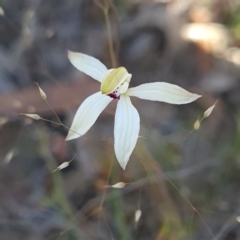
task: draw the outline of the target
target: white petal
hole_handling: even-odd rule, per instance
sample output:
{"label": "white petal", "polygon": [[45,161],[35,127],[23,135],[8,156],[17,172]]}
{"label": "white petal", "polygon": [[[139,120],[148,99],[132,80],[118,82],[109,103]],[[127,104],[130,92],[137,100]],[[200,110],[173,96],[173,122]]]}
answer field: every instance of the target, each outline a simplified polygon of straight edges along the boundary
{"label": "white petal", "polygon": [[96,80],[97,80],[100,82],[103,80],[104,76],[107,72],[108,70],[104,64],[102,63],[97,59],[88,55],[81,53],[74,52],[68,51],[68,57],[73,66],[77,68],[79,70],[83,72]]}
{"label": "white petal", "polygon": [[66,140],[69,140],[77,138],[85,134],[91,127],[95,122],[100,114],[112,100],[113,99],[108,96],[104,95],[99,92],[98,92],[85,99],[84,101],[80,106],[77,111],[67,137]]}
{"label": "white petal", "polygon": [[195,94],[191,93],[180,87],[179,86],[168,83],[162,82],[156,82],[154,83],[149,83],[143,84],[133,88],[127,89],[129,90],[125,93],[130,96],[134,96],[139,98],[148,100],[166,102],[166,103],[175,104],[186,104],[194,101],[200,97],[202,96]]}
{"label": "white petal", "polygon": [[124,95],[121,95],[120,99],[117,106],[115,118],[114,134],[115,142],[114,144],[115,152],[117,159],[122,168],[125,169],[126,166],[129,160],[131,154],[136,144],[138,137],[140,126],[140,120],[138,112],[132,104],[129,97]]}

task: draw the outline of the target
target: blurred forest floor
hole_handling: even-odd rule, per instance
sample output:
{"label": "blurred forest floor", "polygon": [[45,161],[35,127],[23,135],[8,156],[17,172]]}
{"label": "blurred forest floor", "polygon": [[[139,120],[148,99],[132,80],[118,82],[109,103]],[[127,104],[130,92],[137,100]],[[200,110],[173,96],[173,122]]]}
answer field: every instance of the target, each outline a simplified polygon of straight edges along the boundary
{"label": "blurred forest floor", "polygon": [[[0,197],[0,240],[75,240],[79,239],[90,240],[101,239],[129,240],[133,239],[144,240],[152,239],[171,240],[240,240],[240,48],[240,1],[233,0],[113,0],[119,22],[120,36],[116,38],[116,16],[112,8],[110,15],[115,43],[120,42],[120,50],[118,55],[119,65],[125,66],[132,75],[131,87],[142,83],[160,81],[173,83],[204,96],[196,102],[188,105],[179,106],[133,99],[133,103],[139,111],[141,122],[140,138],[125,172],[121,169],[116,160],[113,149],[113,134],[115,101],[108,107],[86,135],[74,141],[65,142],[67,128],[45,121],[36,121],[18,114],[25,113],[34,113],[52,121],[57,121],[53,109],[65,125],[70,126],[76,109],[86,97],[98,90],[98,83],[76,70],[67,59],[67,50],[81,52],[94,56],[111,68],[103,13],[93,0],[0,0]],[[217,99],[217,104],[211,116],[203,120],[199,129],[195,131],[193,127],[196,120],[201,118],[205,110],[214,104]],[[50,106],[42,100],[35,82],[39,84],[47,95]],[[60,171],[54,171],[61,164],[72,159],[70,166]],[[119,189],[110,186],[122,181],[127,185]],[[135,218],[141,212],[140,219]]]}

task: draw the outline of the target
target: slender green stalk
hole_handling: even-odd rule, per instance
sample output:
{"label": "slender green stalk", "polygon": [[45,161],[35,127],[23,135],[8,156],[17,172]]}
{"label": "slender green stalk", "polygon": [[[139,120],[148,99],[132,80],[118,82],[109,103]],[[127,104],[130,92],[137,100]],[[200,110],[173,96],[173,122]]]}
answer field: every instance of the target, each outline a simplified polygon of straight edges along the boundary
{"label": "slender green stalk", "polygon": [[109,10],[108,5],[105,9],[104,7],[104,14],[106,27],[107,33],[107,37],[109,49],[109,51],[112,67],[115,68],[117,67],[116,59],[113,47],[113,42],[111,28],[109,16]]}
{"label": "slender green stalk", "polygon": [[120,48],[120,32],[119,21],[117,12],[116,8],[113,3],[112,0],[109,0],[111,9],[112,9],[113,16],[113,20],[115,27],[115,53],[116,63],[118,64]]}
{"label": "slender green stalk", "polygon": [[[117,65],[116,55],[118,55],[119,49],[119,27],[118,20],[115,7],[114,6],[111,0],[104,0],[104,3],[101,2],[97,0],[94,0],[95,4],[103,11],[104,15],[106,28],[108,45],[109,49],[109,53],[112,67],[116,69]],[[110,20],[109,16],[109,12],[110,6],[113,11],[114,15],[114,20],[116,28],[116,39],[117,37],[116,44],[116,54],[114,51],[112,34]]]}
{"label": "slender green stalk", "polygon": [[[120,189],[112,189],[113,198],[110,202],[111,206],[112,204],[114,220],[119,236],[119,239],[122,240],[128,240],[132,239],[131,235],[127,226],[125,214],[123,210],[124,209],[123,198],[121,192],[118,190]],[[113,173],[111,176],[111,182],[118,182],[119,180],[119,173],[116,167],[117,166],[113,166],[113,170],[112,168]]]}

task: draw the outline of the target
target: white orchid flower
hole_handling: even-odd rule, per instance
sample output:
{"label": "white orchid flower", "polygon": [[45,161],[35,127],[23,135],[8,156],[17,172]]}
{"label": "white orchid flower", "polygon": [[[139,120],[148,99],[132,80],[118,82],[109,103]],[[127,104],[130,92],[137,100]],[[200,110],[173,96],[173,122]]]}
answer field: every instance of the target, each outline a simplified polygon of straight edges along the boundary
{"label": "white orchid flower", "polygon": [[176,85],[163,82],[147,83],[132,88],[128,88],[132,75],[128,73],[124,67],[120,67],[115,69],[107,69],[105,65],[95,58],[81,53],[69,52],[68,56],[71,63],[78,69],[101,83],[100,91],[88,97],[80,106],[77,111],[67,137],[66,140],[74,139],[85,134],[95,122],[100,114],[114,98],[115,99],[119,100],[117,106],[115,117],[114,134],[114,147],[117,160],[123,169],[125,169],[131,155],[136,144],[138,138],[140,127],[140,120],[138,112],[132,104],[130,98],[132,96],[148,100],[164,102],[172,104],[186,104],[194,101],[202,96],[191,93]]}

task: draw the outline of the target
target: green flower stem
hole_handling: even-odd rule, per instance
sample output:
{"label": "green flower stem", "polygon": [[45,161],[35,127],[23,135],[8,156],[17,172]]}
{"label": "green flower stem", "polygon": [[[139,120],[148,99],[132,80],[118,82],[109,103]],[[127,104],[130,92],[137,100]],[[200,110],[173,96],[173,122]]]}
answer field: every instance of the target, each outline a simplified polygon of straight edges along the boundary
{"label": "green flower stem", "polygon": [[[114,219],[119,235],[119,239],[122,240],[128,240],[132,239],[128,229],[127,228],[126,220],[125,215],[125,211],[122,210],[124,209],[122,196],[119,189],[112,189],[113,198],[110,202],[113,208]],[[113,167],[111,177],[111,182],[115,182],[114,183],[119,181],[119,171],[116,167],[116,165],[113,165]]]}
{"label": "green flower stem", "polygon": [[59,207],[59,209],[65,217],[67,221],[66,228],[66,233],[70,236],[72,240],[82,240],[81,233],[78,227],[75,219],[70,205],[65,193],[63,189],[63,183],[60,171],[54,171],[57,167],[55,161],[49,148],[50,142],[49,144],[49,139],[48,134],[44,128],[39,128],[41,129],[37,132],[39,145],[39,153],[45,162],[50,175],[50,181],[52,181],[51,188],[46,194],[45,198],[43,200],[43,205],[47,206],[52,205]]}
{"label": "green flower stem", "polygon": [[115,68],[117,67],[117,64],[115,55],[113,47],[113,42],[111,28],[109,17],[109,8],[107,5],[103,10],[104,14],[106,27],[107,33],[107,37],[108,41],[109,51],[112,67]]}

